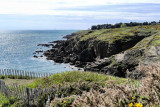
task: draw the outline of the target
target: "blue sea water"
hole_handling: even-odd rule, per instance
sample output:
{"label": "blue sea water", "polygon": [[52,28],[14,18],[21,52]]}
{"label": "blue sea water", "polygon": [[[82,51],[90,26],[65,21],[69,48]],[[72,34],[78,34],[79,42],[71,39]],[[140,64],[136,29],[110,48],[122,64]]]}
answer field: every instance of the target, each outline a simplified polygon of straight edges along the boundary
{"label": "blue sea water", "polygon": [[75,32],[75,30],[25,30],[17,31],[19,30],[15,31],[0,31],[0,69],[12,69],[29,71],[38,72],[49,72],[53,73],[62,72],[66,71],[73,70],[73,66],[72,68],[69,64],[60,64],[56,63],[53,61],[47,61],[45,57],[35,58],[32,56],[34,55],[33,53],[38,50],[46,50],[46,48],[38,46],[36,45],[40,44],[44,44],[55,40],[61,40],[64,35],[70,34],[73,32]]}

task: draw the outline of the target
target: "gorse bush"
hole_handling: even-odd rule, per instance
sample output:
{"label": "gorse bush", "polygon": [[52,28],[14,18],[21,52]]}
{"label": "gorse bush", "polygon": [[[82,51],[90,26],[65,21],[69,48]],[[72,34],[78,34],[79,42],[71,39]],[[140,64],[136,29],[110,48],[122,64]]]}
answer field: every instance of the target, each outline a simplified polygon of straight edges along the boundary
{"label": "gorse bush", "polygon": [[[122,107],[143,107],[148,106],[148,107],[152,106],[157,107],[160,105],[160,65],[158,65],[142,66],[141,63],[137,69],[140,72],[146,76],[141,79],[142,80],[135,80],[131,78],[126,79],[109,76],[96,73],[86,72],[77,72],[75,71],[55,74],[48,78],[46,78],[39,80],[35,83],[42,83],[37,85],[38,86],[44,86],[42,85],[45,84],[45,80],[49,85],[45,85],[47,86],[57,87],[64,87],[60,90],[56,91],[56,95],[60,96],[63,94],[64,98],[53,99],[51,102],[51,107],[71,107],[69,106],[76,107],[100,107],[104,106],[111,107],[117,106]],[[69,98],[67,101],[67,96],[71,96]],[[122,82],[117,83],[118,80]],[[34,84],[35,82],[31,83]]]}
{"label": "gorse bush", "polygon": [[[73,96],[72,98],[68,97],[69,98],[59,99],[55,99],[54,102],[51,102],[51,107],[71,107],[71,103],[72,104],[74,100]],[[53,104],[53,105],[52,106],[52,104]]]}
{"label": "gorse bush", "polygon": [[[96,73],[88,72],[79,72],[77,71],[67,72],[55,74],[50,77],[43,78],[34,80],[31,84],[27,85],[30,87],[37,87],[42,88],[46,87],[55,89],[54,92],[55,94],[50,90],[42,96],[39,96],[38,99],[40,103],[38,104],[33,105],[33,106],[38,107],[44,107],[49,96],[51,95],[51,100],[50,107],[153,107],[159,107],[160,103],[160,64],[147,66],[144,66],[140,64],[137,68],[138,71],[145,75],[141,80],[137,80],[130,78],[125,79]],[[28,106],[27,105],[27,103],[25,103],[20,100],[17,102],[16,100],[16,105],[20,107]],[[3,105],[9,105],[13,102],[8,100],[7,100],[5,104]]]}
{"label": "gorse bush", "polygon": [[[104,106],[111,107],[117,106],[122,107],[151,107],[151,106],[155,107],[159,107],[160,103],[160,65],[156,65],[146,66],[139,65],[139,66],[138,70],[146,75],[140,82],[140,84],[127,84],[129,83],[125,84],[118,85],[113,82],[110,82],[110,84],[107,84],[107,87],[105,87],[97,91],[98,90],[90,90],[90,92],[83,92],[83,94],[82,95],[77,97],[72,104],[72,106],[77,107],[75,106],[88,107],[90,106],[95,107],[100,107]],[[132,80],[133,79],[128,79],[128,82],[130,83]]]}

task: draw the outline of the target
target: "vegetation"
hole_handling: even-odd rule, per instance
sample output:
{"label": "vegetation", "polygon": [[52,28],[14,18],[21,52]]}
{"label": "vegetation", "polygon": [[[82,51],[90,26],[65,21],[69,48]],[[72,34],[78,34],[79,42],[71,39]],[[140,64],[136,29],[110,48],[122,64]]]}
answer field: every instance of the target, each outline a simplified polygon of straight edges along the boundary
{"label": "vegetation", "polygon": [[[137,107],[152,106],[157,107],[160,103],[160,83],[159,85],[160,77],[160,66],[158,65],[152,65],[147,67],[140,64],[138,68],[137,69],[141,72],[145,74],[145,77],[141,80],[135,80],[133,77],[132,79],[126,78],[121,78],[90,72],[83,72],[75,71],[60,73],[55,74],[50,77],[42,78],[37,79],[27,85],[31,88],[36,87],[55,87],[59,90],[55,91],[58,97],[63,96],[62,98],[57,98],[52,97],[50,106],[51,105],[55,107],[67,107],[72,106],[76,107],[78,106],[80,107],[91,106],[93,105],[98,107],[101,106],[119,106],[126,107],[124,106]],[[0,104],[4,106],[2,107],[13,106],[25,106],[26,104],[20,100],[6,97],[1,92],[0,94],[1,102]],[[45,104],[49,93],[42,96],[44,97],[39,98],[42,103],[40,104],[41,106]],[[59,87],[64,87],[60,90]]]}
{"label": "vegetation", "polygon": [[[147,67],[145,66],[139,65],[139,68],[137,69],[141,70],[139,71],[145,73],[146,77],[145,77],[139,82],[134,82],[134,84],[130,83],[134,80],[132,79],[128,79],[128,82],[124,83],[126,84],[121,84],[117,85],[114,81],[110,81],[107,85],[98,89],[98,90],[94,88],[91,88],[90,91],[83,91],[82,95],[72,96],[64,98],[58,99],[53,100],[51,103],[52,107],[55,105],[59,104],[60,105],[56,107],[66,107],[63,103],[64,100],[68,103],[70,104],[70,100],[67,102],[66,98],[67,99],[74,99],[74,100],[70,106],[77,107],[88,107],[92,106],[99,107],[105,106],[106,107],[114,107],[112,106],[121,107],[151,107],[151,106],[155,107],[159,107],[160,103],[160,82],[159,84],[160,78],[160,66],[158,65],[152,65]],[[129,82],[130,84],[127,83]]]}
{"label": "vegetation", "polygon": [[56,98],[53,102],[52,100],[51,107],[71,107],[69,106],[73,103],[74,99],[74,96],[70,97],[69,97],[62,99],[64,100]]}
{"label": "vegetation", "polygon": [[[87,31],[91,33],[88,33],[81,35],[81,32],[78,37],[79,37],[81,41],[92,39],[95,39],[103,41],[109,41],[107,42],[112,43],[116,41],[117,40],[125,41],[129,41],[129,39],[133,39],[132,38],[136,36],[134,35],[141,36],[146,36],[147,38],[147,35],[150,36],[153,34],[155,34],[155,33],[160,31],[156,29],[160,27],[160,25],[148,25],[144,26],[140,26],[130,27],[126,27],[111,29],[104,29],[89,31],[89,30]],[[85,32],[87,32],[86,30]]]}
{"label": "vegetation", "polygon": [[127,27],[138,26],[142,25],[140,26],[145,25],[156,25],[160,24],[160,20],[159,22],[153,21],[151,22],[146,22],[140,23],[136,22],[124,23],[117,23],[113,25],[111,24],[106,24],[98,25],[94,25],[90,28],[93,30],[107,29],[114,28],[119,28],[124,26],[125,25]]}
{"label": "vegetation", "polygon": [[85,72],[73,71],[69,71],[67,72],[59,73],[52,75],[53,76],[43,78],[37,79],[29,84],[26,86],[32,88],[40,87],[38,86],[45,88],[43,87],[48,87],[52,85],[57,85],[62,84],[62,85],[66,83],[76,83],[80,81],[83,82],[98,82],[102,84],[100,85],[104,85],[107,81],[111,79],[115,80],[117,84],[123,83],[124,82],[128,80],[124,78],[120,78],[106,75],[102,74],[95,73],[89,72]]}
{"label": "vegetation", "polygon": [[[8,79],[6,78],[13,79],[31,79],[31,77],[27,76],[19,76],[13,75],[9,75],[3,76],[5,75],[0,75],[0,79]],[[33,78],[32,77],[32,79],[33,79]]]}
{"label": "vegetation", "polygon": [[[11,75],[7,76],[0,76],[0,79],[4,79],[4,81],[12,80],[19,85],[22,85],[17,80],[23,79],[23,84],[28,88],[34,88],[41,89],[47,88],[49,89],[54,88],[54,96],[50,89],[47,93],[42,94],[42,96],[38,96],[39,104],[33,106],[44,107],[49,96],[51,96],[51,100],[50,107],[71,107],[69,106],[78,107],[101,107],[105,106],[110,107],[143,107],[159,107],[160,103],[160,64],[155,65],[146,66],[139,64],[136,70],[141,74],[145,75],[142,79],[136,80],[133,74],[133,78],[121,78],[107,75],[98,73],[90,72],[71,71],[60,73],[54,74],[49,77],[40,78],[36,78],[31,81],[28,77],[16,76]],[[126,43],[126,42],[130,43],[131,39],[137,36],[142,37],[146,37],[142,39],[138,43],[128,50],[135,49],[149,49],[153,46],[154,47],[159,46],[160,42],[160,27],[159,23],[155,22],[147,23],[149,22],[140,23],[136,23],[130,22],[132,23],[121,23],[113,25],[100,25],[95,27],[93,26],[92,30],[88,30],[76,32],[77,37],[73,37],[81,41],[97,39],[95,40],[106,41],[110,43],[121,42]],[[23,107],[27,106],[27,102],[23,102],[23,101],[15,97],[8,97],[0,93],[0,106],[5,107],[9,106],[14,107],[14,106]],[[110,58],[112,62],[110,66],[116,63],[115,57],[111,56]],[[128,71],[128,69],[126,74],[131,74],[133,73]],[[119,63],[121,64],[117,66],[122,66],[123,69],[123,64]],[[24,82],[24,80],[28,81],[30,82]],[[146,52],[150,55],[149,51]],[[115,28],[113,29],[107,29],[109,28]],[[135,60],[139,59],[134,58]]]}
{"label": "vegetation", "polygon": [[17,98],[13,97],[9,97],[4,95],[4,94],[0,92],[0,107],[16,107],[16,102],[18,101]]}
{"label": "vegetation", "polygon": [[2,106],[2,104],[10,102],[9,101],[9,99],[4,95],[0,92],[0,106]]}

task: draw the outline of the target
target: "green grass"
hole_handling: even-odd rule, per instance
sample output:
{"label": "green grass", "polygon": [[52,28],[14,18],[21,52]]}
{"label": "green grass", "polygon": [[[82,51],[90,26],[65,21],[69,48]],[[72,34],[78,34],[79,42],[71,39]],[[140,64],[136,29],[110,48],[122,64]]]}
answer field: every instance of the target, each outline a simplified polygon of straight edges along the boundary
{"label": "green grass", "polygon": [[117,84],[123,83],[128,80],[124,78],[113,77],[115,76],[110,76],[102,74],[95,73],[91,72],[87,72],[73,71],[69,71],[67,72],[59,73],[55,74],[50,77],[42,78],[37,79],[27,85],[27,87],[31,88],[40,87],[38,86],[43,87],[48,87],[52,85],[54,85],[63,84],[64,82],[73,83],[80,81],[87,82],[102,82],[100,83],[105,84],[108,80],[112,79],[113,81],[114,79]]}
{"label": "green grass", "polygon": [[[53,86],[58,87],[58,86],[62,86],[63,88],[63,90],[56,91],[56,94],[60,96],[62,95],[62,94],[66,96],[76,95],[80,95],[84,92],[82,91],[89,91],[91,88],[96,90],[103,86],[107,86],[111,81],[117,84],[129,84],[128,79],[124,78],[122,78],[106,75],[97,73],[89,72],[73,71],[69,71],[67,72],[66,72],[54,74],[53,75],[49,77],[41,78],[36,79],[31,82],[30,81],[27,85],[28,88],[38,88],[36,87],[47,88],[47,87],[49,88]],[[2,94],[0,94],[1,98],[2,99],[0,99],[2,103],[0,104],[6,105],[2,107],[15,107],[13,106],[20,104],[18,105],[22,105],[24,104],[17,99],[13,100],[13,98],[10,98],[10,99],[6,97]],[[45,96],[40,98],[43,103],[48,96],[48,95]],[[138,82],[140,81],[133,80],[132,83]]]}
{"label": "green grass", "polygon": [[147,26],[142,26],[130,27],[120,28],[108,29],[92,30],[94,31],[90,30],[91,33],[85,33],[90,31],[88,30],[83,33],[81,32],[77,32],[77,36],[79,36],[80,40],[80,41],[84,41],[90,39],[95,39],[103,41],[107,41],[111,43],[115,42],[117,40],[123,40],[128,41],[126,40],[130,37],[136,36],[134,35],[139,34],[139,36],[143,36],[145,34],[149,32],[155,32],[157,31],[157,27],[159,27],[159,25],[151,25]]}
{"label": "green grass", "polygon": [[0,107],[16,107],[16,101],[18,101],[17,98],[11,97],[10,98],[6,96],[1,92],[0,93]]}
{"label": "green grass", "polygon": [[130,49],[147,49],[148,47],[148,49],[152,46],[160,46],[160,32],[159,32],[155,35],[153,35],[145,38],[141,41],[138,43],[133,47]]}
{"label": "green grass", "polygon": [[1,93],[3,92],[0,92],[0,107],[5,103],[9,103],[9,98],[8,98]]}
{"label": "green grass", "polygon": [[160,32],[159,35],[154,36],[153,41],[150,43],[154,46],[160,46]]}
{"label": "green grass", "polygon": [[31,79],[31,77],[27,76],[21,76],[9,75],[4,76],[6,75],[0,75],[0,79],[8,79],[6,78],[15,79]]}

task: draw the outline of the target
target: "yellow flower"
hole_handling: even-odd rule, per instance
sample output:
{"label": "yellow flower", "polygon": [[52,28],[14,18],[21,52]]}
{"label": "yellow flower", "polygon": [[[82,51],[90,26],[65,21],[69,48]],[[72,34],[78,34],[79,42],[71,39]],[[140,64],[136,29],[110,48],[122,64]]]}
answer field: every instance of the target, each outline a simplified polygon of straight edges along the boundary
{"label": "yellow flower", "polygon": [[136,103],[136,107],[142,107],[144,106],[140,103]]}
{"label": "yellow flower", "polygon": [[129,107],[132,107],[133,105],[133,103],[131,103],[130,102]]}
{"label": "yellow flower", "polygon": [[66,103],[65,99],[64,101],[63,99],[63,103]]}
{"label": "yellow flower", "polygon": [[134,99],[134,97],[131,98]]}

